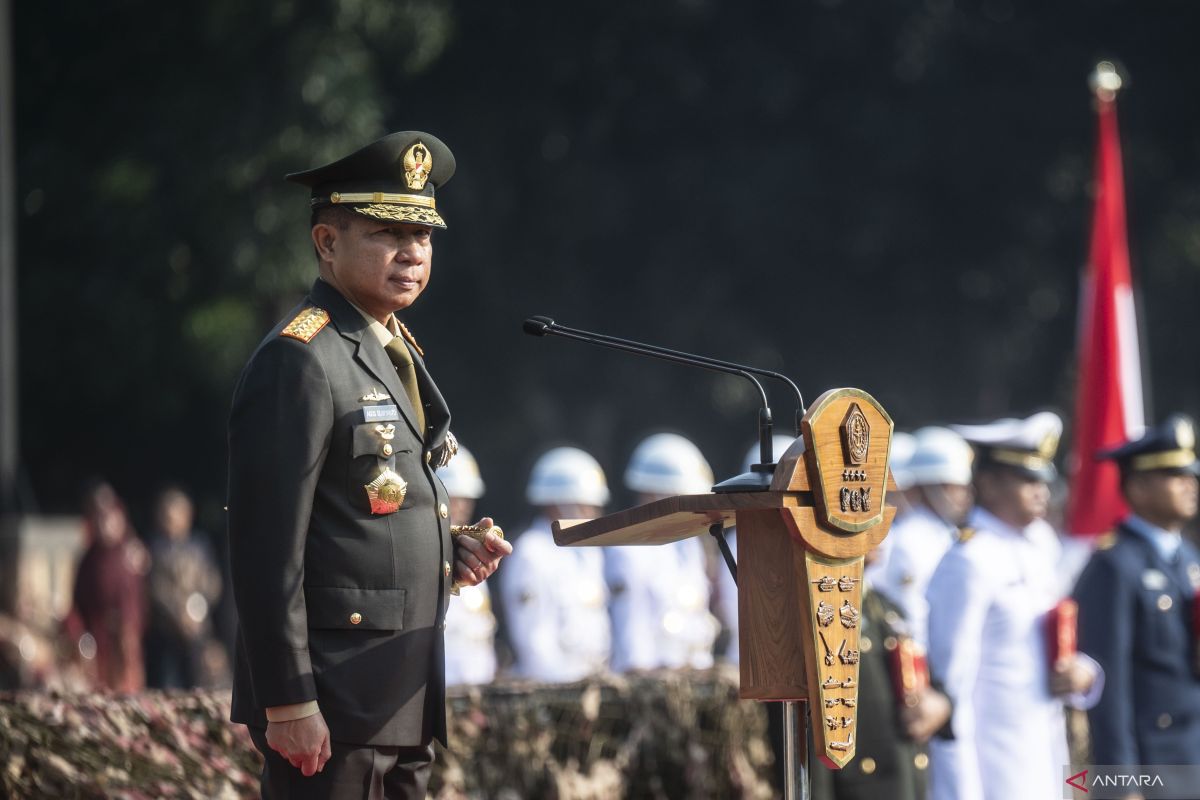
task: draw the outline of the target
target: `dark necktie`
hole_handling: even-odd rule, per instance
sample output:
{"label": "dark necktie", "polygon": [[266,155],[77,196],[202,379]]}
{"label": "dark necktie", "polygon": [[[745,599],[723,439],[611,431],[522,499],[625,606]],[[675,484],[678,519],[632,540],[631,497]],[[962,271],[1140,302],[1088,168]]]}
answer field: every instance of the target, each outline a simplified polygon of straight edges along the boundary
{"label": "dark necktie", "polygon": [[421,439],[425,438],[425,419],[412,355],[402,337],[396,336],[385,347],[387,354],[397,370],[397,374],[415,412],[415,419]]}

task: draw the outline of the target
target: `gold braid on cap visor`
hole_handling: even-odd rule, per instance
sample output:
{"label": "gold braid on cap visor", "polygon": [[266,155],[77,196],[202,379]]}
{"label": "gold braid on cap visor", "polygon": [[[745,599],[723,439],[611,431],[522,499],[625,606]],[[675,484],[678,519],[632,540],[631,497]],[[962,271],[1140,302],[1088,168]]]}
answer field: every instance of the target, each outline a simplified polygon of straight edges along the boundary
{"label": "gold braid on cap visor", "polygon": [[993,448],[990,452],[990,458],[996,462],[1012,466],[1020,467],[1031,470],[1043,470],[1051,464],[1051,460],[1043,458],[1036,454],[1028,452]]}
{"label": "gold braid on cap visor", "polygon": [[[446,223],[436,210],[435,198],[423,195],[376,192],[350,193],[333,192],[328,197],[328,202],[334,205],[367,203],[368,205],[351,205],[352,211],[380,220],[396,222],[407,222],[446,228]],[[326,202],[325,198],[313,198],[312,204],[317,205]]]}
{"label": "gold braid on cap visor", "polygon": [[1195,450],[1185,449],[1179,449],[1133,457],[1130,462],[1131,468],[1136,471],[1146,471],[1160,469],[1182,468],[1191,466],[1196,460]]}

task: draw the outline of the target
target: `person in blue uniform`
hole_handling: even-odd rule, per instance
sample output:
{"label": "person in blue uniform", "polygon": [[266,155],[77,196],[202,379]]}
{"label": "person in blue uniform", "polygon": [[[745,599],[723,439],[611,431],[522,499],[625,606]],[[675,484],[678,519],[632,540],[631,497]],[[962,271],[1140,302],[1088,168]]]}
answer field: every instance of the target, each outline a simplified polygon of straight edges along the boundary
{"label": "person in blue uniform", "polygon": [[1177,414],[1133,441],[1099,454],[1119,464],[1122,491],[1131,511],[1113,534],[1102,538],[1077,583],[1074,594],[1079,606],[1079,648],[1103,666],[1109,682],[1097,705],[1088,712],[1094,763],[1107,765],[1200,764],[1200,679],[1198,675],[1195,606],[1200,583],[1200,551],[1181,535],[1185,524],[1197,515],[1199,463],[1196,458],[1193,422]]}

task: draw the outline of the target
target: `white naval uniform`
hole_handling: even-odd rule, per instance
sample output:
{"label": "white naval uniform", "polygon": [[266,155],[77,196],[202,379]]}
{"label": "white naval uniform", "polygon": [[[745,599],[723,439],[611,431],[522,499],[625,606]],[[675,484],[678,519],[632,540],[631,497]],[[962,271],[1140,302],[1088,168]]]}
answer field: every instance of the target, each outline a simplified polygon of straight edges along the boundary
{"label": "white naval uniform", "polygon": [[497,623],[491,609],[490,593],[486,582],[475,586],[462,586],[459,596],[451,596],[445,619],[446,685],[490,683],[494,679],[496,668],[496,657],[494,647],[494,637]]}
{"label": "white naval uniform", "polygon": [[604,548],[605,574],[611,597],[609,606],[613,641],[611,667],[615,672],[640,669],[693,667],[706,668],[713,666],[713,644],[719,631],[719,624],[709,610],[711,587],[707,573],[704,545],[700,539],[694,537],[665,545],[612,547]]}
{"label": "white naval uniform", "polygon": [[954,542],[957,530],[924,505],[915,506],[893,525],[885,541],[892,541],[890,555],[882,571],[870,581],[872,586],[899,606],[909,626],[910,634],[919,644],[927,645],[927,619],[929,606],[925,596],[928,584],[938,564]]}
{"label": "white naval uniform", "polygon": [[540,517],[514,541],[514,553],[506,558],[501,587],[510,639],[517,659],[512,672],[520,677],[547,682],[571,682],[602,671],[607,667],[611,644],[603,554],[598,547],[559,547],[554,542],[549,521]]}
{"label": "white naval uniform", "polygon": [[[1040,520],[1018,530],[981,508],[974,509],[968,523],[975,535],[952,546],[936,569],[927,590],[930,671],[954,701],[953,741],[931,741],[931,800],[1056,800],[1062,796],[1062,767],[1069,763],[1062,701],[1050,695],[1044,616],[1061,598],[1056,571],[1061,547],[1050,524]],[[1098,665],[1091,663],[1098,676],[1086,698],[1070,698],[1074,705],[1091,705],[1098,699],[1103,681]]]}

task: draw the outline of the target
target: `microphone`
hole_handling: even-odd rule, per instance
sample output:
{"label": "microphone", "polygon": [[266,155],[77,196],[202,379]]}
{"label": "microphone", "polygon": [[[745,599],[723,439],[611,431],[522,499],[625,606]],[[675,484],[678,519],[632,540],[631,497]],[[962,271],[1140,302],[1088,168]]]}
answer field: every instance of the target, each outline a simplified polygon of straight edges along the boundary
{"label": "microphone", "polygon": [[801,420],[806,410],[804,400],[800,389],[791,379],[779,372],[682,352],[659,346],[636,342],[608,335],[581,331],[557,325],[550,317],[538,315],[525,320],[524,329],[527,334],[535,336],[554,335],[558,330],[579,334],[585,334],[603,342],[639,347],[660,354],[688,359],[688,363],[698,365],[702,362],[707,365],[735,369],[770,378],[783,382],[789,386],[797,400],[794,423],[794,436],[798,438],[802,435]]}
{"label": "microphone", "polygon": [[[774,372],[681,352],[657,346],[562,326],[549,317],[538,315],[526,319],[523,324],[524,333],[534,336],[553,335],[680,364],[698,367],[721,373],[738,375],[750,381],[757,388],[762,404],[759,413],[759,443],[761,464],[755,465],[753,472],[718,485],[714,490],[736,491],[761,490],[769,486],[774,464],[771,433],[772,417],[766,393],[761,384],[751,373],[761,374],[782,379],[789,383],[800,398],[799,389],[787,378]],[[802,411],[797,411],[797,435],[799,435],[799,421]],[[803,409],[802,396],[799,401]]]}

